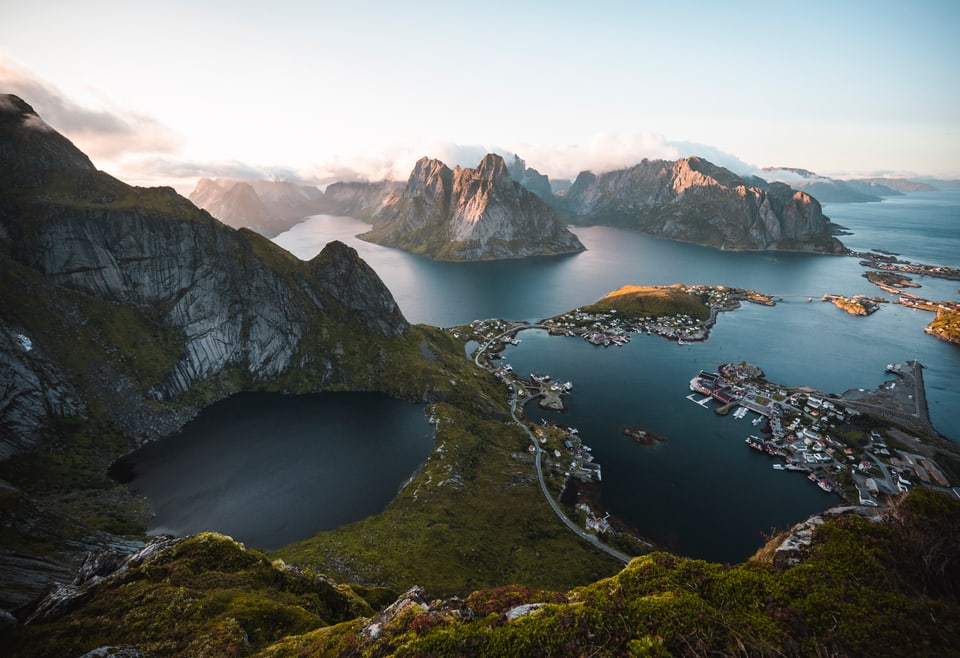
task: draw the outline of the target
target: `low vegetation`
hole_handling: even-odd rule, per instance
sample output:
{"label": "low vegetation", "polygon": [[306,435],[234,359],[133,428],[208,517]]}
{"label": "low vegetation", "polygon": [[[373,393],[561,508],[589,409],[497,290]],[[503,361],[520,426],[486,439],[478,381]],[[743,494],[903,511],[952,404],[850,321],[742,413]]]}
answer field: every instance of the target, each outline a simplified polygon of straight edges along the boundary
{"label": "low vegetation", "polygon": [[804,656],[877,655],[956,655],[960,647],[960,501],[935,492],[920,489],[897,500],[878,521],[848,514],[820,525],[799,563],[780,571],[763,558],[728,566],[658,552],[638,558],[617,574],[567,591],[516,586],[479,589],[462,599],[410,601],[370,620],[386,601],[385,591],[335,586],[306,572],[283,567],[218,535],[203,534],[163,551],[125,575],[99,585],[85,605],[56,621],[20,628],[6,641],[10,656],[74,655],[101,645],[134,645],[152,655],[189,656],[211,651],[218,655],[286,657],[355,656],[519,655],[534,656],[585,655],[664,656],[749,655]]}
{"label": "low vegetation", "polygon": [[680,284],[667,287],[626,285],[606,295],[595,304],[583,307],[584,312],[593,313],[614,310],[622,317],[631,318],[683,315],[702,320],[709,317],[709,308],[700,295],[687,293]]}
{"label": "low vegetation", "polygon": [[930,334],[944,341],[960,344],[960,311],[942,308],[937,311],[937,316],[928,326],[925,331]]}
{"label": "low vegetation", "polygon": [[164,550],[100,586],[95,587],[82,608],[53,623],[36,623],[18,628],[7,644],[10,656],[76,656],[101,646],[115,644],[135,645],[147,655],[196,655],[244,656],[287,635],[296,634],[374,613],[371,603],[380,608],[396,595],[373,588],[353,589],[271,561],[257,551],[248,551],[228,537],[205,532]]}
{"label": "low vegetation", "polygon": [[467,594],[470,590],[514,582],[537,587],[565,588],[614,573],[618,563],[578,539],[559,521],[545,501],[536,482],[532,460],[526,448],[530,441],[520,429],[497,420],[486,420],[448,403],[432,404],[432,416],[437,427],[436,448],[416,478],[405,487],[383,513],[297,543],[274,553],[286,561],[320,570],[337,580],[373,582],[403,590],[417,583],[437,595]]}

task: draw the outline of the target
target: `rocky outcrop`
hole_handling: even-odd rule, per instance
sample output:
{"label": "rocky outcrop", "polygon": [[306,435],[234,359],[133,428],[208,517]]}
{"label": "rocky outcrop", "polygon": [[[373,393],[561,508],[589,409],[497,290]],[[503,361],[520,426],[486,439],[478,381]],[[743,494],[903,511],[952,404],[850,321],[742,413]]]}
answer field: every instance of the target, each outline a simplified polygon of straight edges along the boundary
{"label": "rocky outcrop", "polygon": [[844,253],[846,248],[832,235],[833,227],[823,214],[819,203],[807,194],[778,183],[762,185],[760,179],[745,180],[730,171],[700,158],[687,158],[676,161],[646,160],[633,167],[598,175],[583,171],[563,198],[563,208],[579,223],[602,223],[638,229],[662,237],[729,249],[771,249],[817,251],[831,253]]}
{"label": "rocky outcrop", "polygon": [[373,217],[374,228],[359,237],[378,244],[397,247],[443,260],[484,260],[578,252],[584,249],[582,244],[565,226],[554,211],[541,198],[513,180],[502,158],[491,153],[474,169],[457,167],[452,170],[440,161],[423,158],[417,162],[402,194],[389,202]]}
{"label": "rocky outcrop", "polygon": [[53,419],[79,418],[85,415],[85,406],[75,388],[58,365],[33,346],[33,341],[25,330],[9,327],[0,317],[0,373],[4,373],[0,381],[0,460],[34,447],[42,439],[42,432]]}
{"label": "rocky outcrop", "polygon": [[286,230],[306,217],[322,211],[323,193],[315,187],[282,181],[237,181],[224,179],[216,180],[201,178],[189,198],[192,202],[226,224],[235,228],[249,228],[267,237],[273,237]]}
{"label": "rocky outcrop", "polygon": [[46,593],[33,607],[25,621],[26,624],[48,622],[63,616],[80,606],[92,596],[94,588],[105,581],[119,578],[129,569],[137,567],[160,552],[182,542],[184,538],[160,537],[126,551],[107,548],[88,553],[70,584],[53,584]]}
{"label": "rocky outcrop", "polygon": [[771,562],[775,568],[783,570],[796,566],[804,561],[813,545],[816,531],[827,520],[835,519],[849,515],[857,515],[873,521],[879,521],[882,517],[875,508],[846,506],[830,508],[821,514],[815,515],[795,525],[785,533],[775,539],[776,545],[773,550]]}

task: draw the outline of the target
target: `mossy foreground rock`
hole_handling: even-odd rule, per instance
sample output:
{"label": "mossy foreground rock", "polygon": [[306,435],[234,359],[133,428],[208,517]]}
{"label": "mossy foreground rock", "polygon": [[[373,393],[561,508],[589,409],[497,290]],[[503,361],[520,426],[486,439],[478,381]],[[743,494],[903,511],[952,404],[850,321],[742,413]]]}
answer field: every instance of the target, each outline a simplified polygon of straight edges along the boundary
{"label": "mossy foreground rock", "polygon": [[352,589],[275,564],[219,535],[204,534],[164,549],[143,563],[98,584],[84,605],[54,621],[20,627],[10,645],[14,656],[80,655],[85,651],[105,645],[133,647],[149,655],[370,656],[436,656],[459,655],[520,656],[604,655],[643,656],[767,655],[808,656],[960,655],[960,500],[921,489],[908,495],[873,520],[854,514],[823,522],[799,563],[781,571],[761,557],[733,567],[658,552],[636,559],[617,575],[564,593],[514,586],[478,591],[462,599],[431,600],[422,589],[414,587],[376,615],[372,612],[385,604],[383,592]]}
{"label": "mossy foreground rock", "polygon": [[116,564],[115,570],[108,574],[84,573],[70,588],[59,587],[40,603],[30,622],[18,629],[11,643],[13,656],[77,656],[102,646],[133,646],[145,655],[222,656],[247,655],[288,635],[303,633],[335,623],[373,615],[375,611],[364,595],[378,608],[396,595],[377,588],[352,589],[268,559],[261,553],[249,550],[226,536],[204,532],[187,540],[163,540]]}

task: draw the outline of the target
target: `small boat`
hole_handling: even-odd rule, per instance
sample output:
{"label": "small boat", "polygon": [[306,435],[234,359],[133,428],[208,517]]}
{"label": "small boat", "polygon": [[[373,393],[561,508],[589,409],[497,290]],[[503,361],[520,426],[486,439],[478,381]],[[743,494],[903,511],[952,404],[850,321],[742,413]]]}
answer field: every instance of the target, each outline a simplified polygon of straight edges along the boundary
{"label": "small boat", "polygon": [[773,465],[773,469],[778,470],[785,470],[785,466],[782,464],[778,463]]}

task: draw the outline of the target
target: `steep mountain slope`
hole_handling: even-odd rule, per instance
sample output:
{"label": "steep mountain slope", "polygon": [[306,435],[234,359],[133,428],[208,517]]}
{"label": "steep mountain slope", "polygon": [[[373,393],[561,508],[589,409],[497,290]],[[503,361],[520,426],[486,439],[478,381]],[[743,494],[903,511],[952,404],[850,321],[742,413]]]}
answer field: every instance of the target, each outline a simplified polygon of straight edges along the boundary
{"label": "steep mountain slope", "polygon": [[452,170],[440,161],[423,158],[417,162],[402,195],[386,203],[373,217],[374,228],[360,237],[375,243],[397,247],[443,260],[480,260],[569,253],[584,250],[579,240],[569,232],[553,210],[540,198],[513,180],[501,157],[489,153],[475,169],[457,167]]}
{"label": "steep mountain slope", "polygon": [[204,405],[240,390],[378,390],[414,400],[469,400],[474,407],[479,386],[456,385],[453,375],[468,367],[462,347],[432,328],[410,327],[379,277],[349,247],[334,241],[308,263],[299,260],[252,231],[230,229],[167,188],[133,188],[99,171],[67,140],[47,126],[22,99],[0,96],[0,440],[0,509],[2,533],[0,571],[0,608],[22,604],[92,547],[126,545],[116,534],[140,534],[140,503],[105,475],[110,461],[144,441],[173,433]]}
{"label": "steep mountain slope", "polygon": [[303,218],[321,212],[324,193],[314,187],[281,181],[253,181],[213,180],[202,177],[189,197],[192,202],[226,224],[235,228],[249,228],[267,237],[273,237],[289,228]]}
{"label": "steep mountain slope", "polygon": [[686,158],[677,161],[645,160],[631,168],[598,175],[583,171],[563,198],[563,208],[579,223],[601,223],[639,229],[661,237],[732,249],[768,249],[817,251],[829,253],[844,253],[845,247],[831,235],[832,226],[821,211],[820,204],[806,193],[795,191],[783,184],[760,185],[758,180],[746,181],[730,171],[699,158]]}

